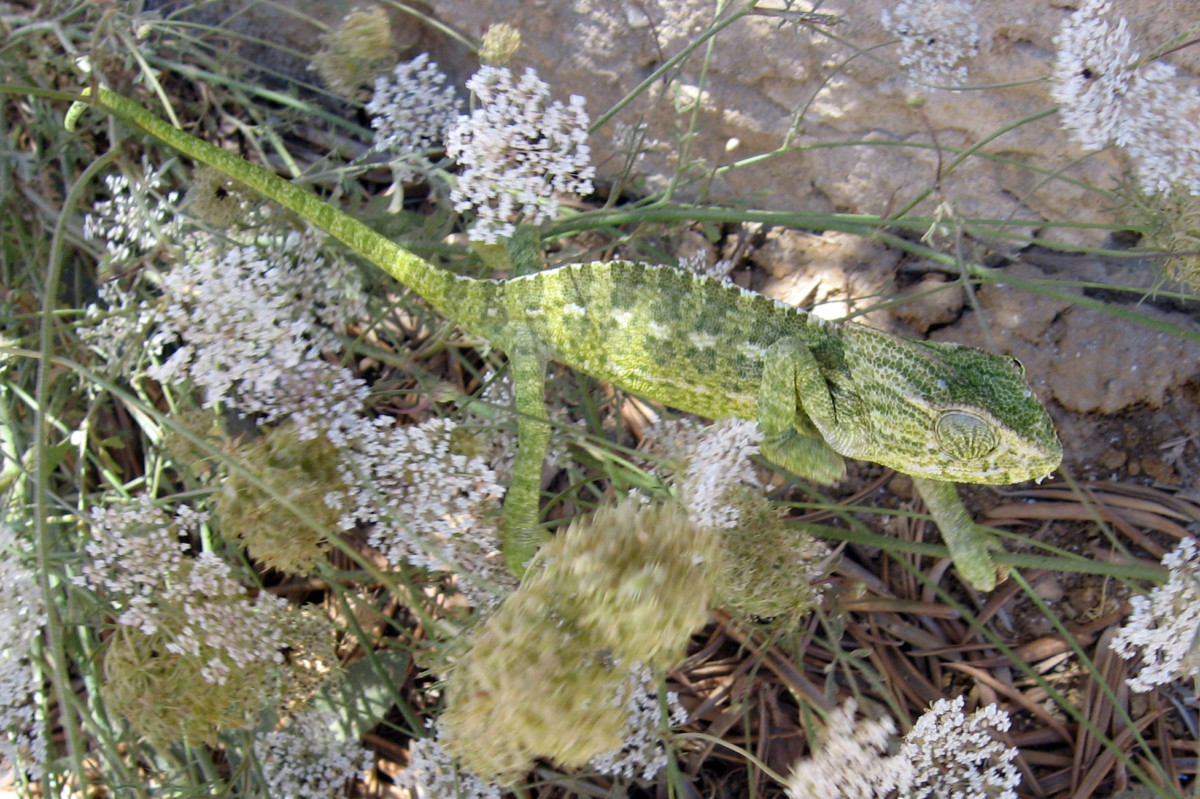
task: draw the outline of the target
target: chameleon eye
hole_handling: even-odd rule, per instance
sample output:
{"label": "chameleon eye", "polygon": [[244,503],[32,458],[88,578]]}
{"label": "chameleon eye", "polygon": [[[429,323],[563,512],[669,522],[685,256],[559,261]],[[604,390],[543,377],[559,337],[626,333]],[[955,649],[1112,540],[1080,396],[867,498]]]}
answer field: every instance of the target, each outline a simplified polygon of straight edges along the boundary
{"label": "chameleon eye", "polygon": [[983,457],[993,450],[999,443],[999,437],[991,424],[978,415],[962,410],[944,411],[936,421],[935,432],[938,443],[942,449],[958,459],[968,461]]}

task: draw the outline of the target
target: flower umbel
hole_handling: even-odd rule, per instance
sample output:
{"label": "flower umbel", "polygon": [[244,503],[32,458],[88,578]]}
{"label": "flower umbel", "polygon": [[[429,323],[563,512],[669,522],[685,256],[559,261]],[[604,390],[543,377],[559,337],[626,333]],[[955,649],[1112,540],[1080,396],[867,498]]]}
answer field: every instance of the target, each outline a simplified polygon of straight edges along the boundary
{"label": "flower umbel", "polygon": [[510,781],[520,777],[538,757],[551,758],[563,767],[578,767],[599,756],[613,757],[627,740],[631,669],[672,667],[681,659],[690,636],[707,618],[712,572],[718,555],[712,532],[694,528],[676,506],[647,507],[631,500],[616,508],[602,508],[584,523],[575,523],[544,546],[540,554],[544,567],[527,578],[477,630],[470,649],[451,671],[447,686],[447,709],[441,718],[447,747],[468,769],[488,778]]}
{"label": "flower umbel", "polygon": [[419,799],[501,799],[504,792],[501,788],[459,767],[450,753],[440,742],[440,730],[431,726],[428,737],[413,740],[409,749],[409,764],[404,774],[404,782],[412,788]]}
{"label": "flower umbel", "polygon": [[1132,614],[1111,641],[1111,649],[1123,658],[1130,659],[1140,655],[1142,667],[1127,683],[1133,691],[1145,692],[1181,677],[1200,677],[1200,652],[1197,647],[1197,632],[1200,628],[1200,566],[1195,538],[1184,538],[1176,549],[1163,557],[1162,564],[1169,569],[1169,578],[1166,583],[1153,589],[1149,596],[1135,596],[1131,598]]}
{"label": "flower umbel", "polygon": [[856,702],[849,700],[830,715],[823,742],[813,755],[795,764],[787,784],[787,793],[790,799],[873,799],[886,797],[891,790],[908,778],[907,764],[894,758],[885,756],[889,740],[895,731],[895,723],[889,718],[855,724]]}
{"label": "flower umbel", "polygon": [[0,603],[0,758],[24,770],[35,780],[40,777],[47,758],[46,738],[43,721],[39,716],[36,695],[41,686],[41,681],[34,669],[31,650],[46,622],[45,604],[36,574],[24,561],[27,546],[11,528],[0,525],[0,584],[5,587]]}
{"label": "flower umbel", "polygon": [[741,619],[774,620],[783,626],[794,622],[813,609],[819,596],[818,582],[825,577],[829,549],[817,539],[787,523],[782,511],[763,497],[749,457],[757,451],[762,435],[754,422],[729,418],[704,427],[678,420],[657,424],[647,430],[643,441],[667,469],[674,469],[679,495],[692,523],[716,532],[721,548],[720,567],[714,579],[717,603]]}
{"label": "flower umbel", "polygon": [[[302,508],[315,524],[325,530],[336,530],[339,512],[323,500],[329,492],[344,489],[338,467],[339,454],[324,435],[303,442],[292,425],[284,424],[264,430],[262,434],[247,441],[238,441],[237,453],[244,469],[230,470],[216,498],[216,511],[221,523],[221,534],[225,539],[242,543],[250,557],[267,567],[289,574],[307,574],[322,558],[328,543],[320,531],[307,521],[298,520],[295,514],[281,503],[280,498]],[[266,482],[269,491],[259,487]]]}
{"label": "flower umbel", "polygon": [[331,712],[309,709],[294,716],[285,728],[255,735],[254,747],[270,796],[298,799],[324,799],[341,793],[346,783],[360,773],[372,768],[373,756],[357,742],[339,731],[338,720]]}
{"label": "flower umbel", "polygon": [[390,74],[377,77],[373,94],[365,109],[372,115],[371,124],[375,132],[374,150],[395,153],[396,159],[392,164],[394,180],[398,183],[410,180],[431,166],[425,154],[427,150],[441,148],[447,131],[457,118],[461,103],[453,87],[446,85],[446,75],[424,52],[410,61],[398,64]]}
{"label": "flower umbel", "polygon": [[160,330],[151,343],[180,345],[166,362],[147,371],[150,376],[165,383],[190,379],[205,391],[205,406],[228,405],[244,415],[261,415],[263,423],[290,416],[303,439],[316,437],[325,420],[358,410],[366,390],[343,369],[320,359],[323,349],[341,349],[333,333],[363,314],[365,305],[352,265],[339,260],[331,262],[317,254],[319,240],[312,235],[293,233],[276,237],[265,246],[237,247],[222,251],[213,244],[190,255],[163,278],[163,310],[158,318]]}
{"label": "flower umbel", "polygon": [[590,194],[594,172],[587,142],[589,117],[584,109],[585,98],[574,94],[566,106],[560,101],[549,102],[550,88],[530,67],[516,83],[509,68],[484,66],[466,83],[480,105],[468,116],[460,116],[447,137],[447,154],[463,167],[450,198],[458,212],[472,211],[477,217],[469,233],[470,239],[491,244],[514,234],[516,220],[535,225],[557,215],[560,193]]}
{"label": "flower umbel", "polygon": [[510,24],[502,22],[488,27],[484,34],[479,51],[479,56],[481,63],[499,67],[506,66],[522,44],[520,31]]}
{"label": "flower umbel", "polygon": [[965,799],[1017,799],[1015,789],[1020,783],[1020,773],[1012,762],[1019,752],[996,739],[996,734],[1008,731],[1010,724],[1009,715],[994,704],[981,707],[969,716],[963,714],[964,698],[960,696],[952,700],[938,700],[917,721],[905,737],[899,756],[913,766],[912,780],[900,793],[907,799],[921,799],[953,796]]}
{"label": "flower umbel", "polygon": [[[455,423],[448,419],[432,419],[418,425],[395,426],[390,418],[374,420],[363,417],[345,429],[335,429],[330,437],[341,453],[338,471],[346,488],[330,491],[325,497],[326,504],[341,511],[340,526],[348,530],[361,523],[373,525],[368,540],[391,564],[404,562],[434,571],[458,571],[488,581],[495,587],[511,588],[515,582],[504,564],[495,517],[503,491],[487,463],[480,457],[461,454],[454,445]],[[500,597],[466,577],[458,584],[474,605],[494,605]]]}
{"label": "flower umbel", "polygon": [[698,526],[713,529],[730,529],[738,526],[741,513],[740,507],[728,500],[740,485],[758,483],[748,457],[757,452],[762,435],[754,421],[727,418],[703,429],[688,453],[688,463],[680,482],[680,492],[692,522]]}
{"label": "flower umbel", "polygon": [[667,765],[667,754],[660,731],[667,726],[681,726],[688,721],[688,713],[679,700],[678,693],[667,692],[666,699],[669,718],[665,719],[655,687],[657,680],[652,670],[644,667],[635,667],[629,673],[628,678],[614,699],[615,704],[624,704],[627,711],[624,739],[619,749],[596,756],[588,764],[603,774],[651,780]]}
{"label": "flower umbel", "polygon": [[164,168],[155,171],[148,170],[142,179],[132,181],[123,174],[109,175],[104,178],[105,185],[111,195],[110,199],[97,202],[84,220],[84,235],[90,239],[104,240],[112,263],[128,262],[158,246],[160,242],[173,240],[180,235],[181,222],[176,209],[179,199],[179,192],[165,190]]}
{"label": "flower umbel", "polygon": [[966,717],[962,712],[964,701],[961,696],[953,700],[939,700],[913,725],[895,756],[885,756],[895,726],[890,718],[854,724],[855,702],[849,701],[830,716],[823,745],[813,756],[796,764],[787,787],[790,799],[823,799],[834,796],[846,799],[882,799],[896,795],[901,799],[922,799],[950,797],[957,799],[1016,799],[1015,789],[1021,778],[1012,761],[1018,752],[995,739],[995,734],[1009,729],[1008,714],[991,704]]}
{"label": "flower umbel", "polygon": [[321,37],[322,48],[314,57],[312,65],[330,87],[347,97],[354,97],[363,85],[382,72],[394,57],[395,46],[389,16],[384,8],[374,5],[352,10],[340,23],[336,29]]}
{"label": "flower umbel", "polygon": [[306,632],[312,626],[293,622],[294,610],[286,601],[263,592],[253,601],[244,587],[233,578],[231,568],[210,551],[188,558],[181,538],[196,536],[203,516],[183,506],[172,517],[143,497],[133,502],[90,511],[92,540],[85,549],[90,558],[79,581],[110,601],[117,625],[104,650],[104,698],[112,710],[125,716],[138,733],[159,741],[214,741],[221,730],[251,728],[261,710],[277,701],[287,702],[289,687],[294,683],[281,651],[293,645],[286,631]]}
{"label": "flower umbel", "polygon": [[907,71],[912,81],[918,84],[933,87],[949,87],[961,85],[967,81],[967,67],[964,62],[977,55],[981,39],[974,9],[965,0],[900,0],[893,9],[883,11],[882,24],[892,33],[900,37],[901,47],[899,62]]}
{"label": "flower umbel", "polygon": [[1169,193],[1176,188],[1200,195],[1200,93],[1179,85],[1175,68],[1161,61],[1144,61],[1141,53],[1134,48],[1125,18],[1112,22],[1106,18],[1111,9],[1111,0],[1087,0],[1069,17],[1054,40],[1058,49],[1053,72],[1053,98],[1061,104],[1062,125],[1084,149],[1099,149],[1111,143],[1123,147],[1133,160],[1143,190],[1148,193]]}

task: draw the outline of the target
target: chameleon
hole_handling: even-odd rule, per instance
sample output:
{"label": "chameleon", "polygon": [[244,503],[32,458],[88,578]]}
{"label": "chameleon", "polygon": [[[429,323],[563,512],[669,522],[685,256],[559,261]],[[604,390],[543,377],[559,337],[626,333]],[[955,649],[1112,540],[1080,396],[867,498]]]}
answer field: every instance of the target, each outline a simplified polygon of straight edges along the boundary
{"label": "chameleon", "polygon": [[122,119],[191,158],[219,170],[310,221],[410,289],[468,333],[484,338],[508,355],[519,421],[516,460],[504,501],[502,550],[509,567],[520,575],[549,534],[539,523],[541,467],[551,435],[544,397],[546,364],[553,360],[646,399],[708,418],[738,417],[756,421],[763,436],[760,448],[765,459],[801,477],[831,485],[845,474],[845,457],[874,462],[910,476],[939,528],[959,574],[978,590],[992,590],[1002,572],[990,554],[1000,544],[968,515],[954,483],[1006,484],[1044,477],[1058,467],[1063,452],[1048,413],[1027,384],[1022,366],[1013,359],[962,345],[909,339],[851,322],[836,323],[731,284],[672,267],[622,261],[576,263],[502,279],[466,277],[431,264],[303,188],[170,125],[124,96],[100,87],[80,100]]}

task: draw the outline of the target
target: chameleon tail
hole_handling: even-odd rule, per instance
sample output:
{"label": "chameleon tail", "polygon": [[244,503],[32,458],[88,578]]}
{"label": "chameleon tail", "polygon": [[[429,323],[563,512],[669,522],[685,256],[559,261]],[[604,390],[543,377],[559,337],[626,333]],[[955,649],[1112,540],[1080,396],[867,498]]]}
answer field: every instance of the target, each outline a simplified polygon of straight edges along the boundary
{"label": "chameleon tail", "polygon": [[[438,268],[371,229],[366,225],[325,202],[315,195],[262,168],[168,124],[133,101],[107,89],[99,88],[91,101],[97,107],[137,127],[187,156],[216,169],[314,223],[418,294],[449,318],[457,318],[457,300],[464,293],[462,287],[456,289],[454,284],[475,282]],[[76,103],[68,112],[66,119],[68,130],[73,128],[84,104]]]}

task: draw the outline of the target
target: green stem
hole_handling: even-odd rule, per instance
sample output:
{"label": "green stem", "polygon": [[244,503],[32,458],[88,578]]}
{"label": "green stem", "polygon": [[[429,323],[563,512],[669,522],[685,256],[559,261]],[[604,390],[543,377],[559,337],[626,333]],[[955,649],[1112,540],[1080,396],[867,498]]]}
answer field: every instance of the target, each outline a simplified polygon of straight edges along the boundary
{"label": "green stem", "polygon": [[66,225],[85,188],[119,153],[111,149],[86,168],[69,190],[53,232],[43,292],[39,338],[40,355],[34,393],[35,423],[34,451],[35,455],[34,514],[33,518],[38,579],[46,610],[46,634],[52,666],[50,676],[53,690],[58,700],[62,726],[65,731],[69,756],[78,779],[84,780],[83,758],[86,750],[72,700],[71,672],[66,652],[65,628],[57,600],[61,592],[61,583],[53,578],[60,573],[52,564],[53,540],[49,518],[50,511],[49,486],[51,462],[49,438],[51,432],[48,411],[51,374],[55,372],[51,359],[56,331],[55,308],[64,262],[64,246]]}

